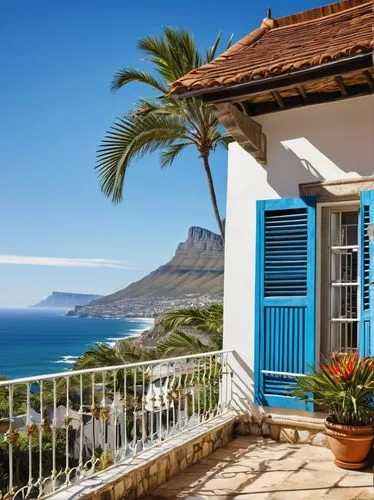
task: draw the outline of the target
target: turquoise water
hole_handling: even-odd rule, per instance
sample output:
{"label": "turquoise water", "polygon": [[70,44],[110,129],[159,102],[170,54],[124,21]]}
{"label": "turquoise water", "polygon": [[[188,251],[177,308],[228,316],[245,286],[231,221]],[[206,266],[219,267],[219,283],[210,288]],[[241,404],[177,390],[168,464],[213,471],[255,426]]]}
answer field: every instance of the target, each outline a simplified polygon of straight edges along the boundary
{"label": "turquoise water", "polygon": [[71,368],[75,359],[96,342],[104,342],[112,346],[117,339],[137,335],[142,331],[152,326],[154,320],[145,318],[117,319],[85,318],[65,317],[63,310],[31,309],[0,309],[0,375],[5,375],[11,378],[58,372]]}

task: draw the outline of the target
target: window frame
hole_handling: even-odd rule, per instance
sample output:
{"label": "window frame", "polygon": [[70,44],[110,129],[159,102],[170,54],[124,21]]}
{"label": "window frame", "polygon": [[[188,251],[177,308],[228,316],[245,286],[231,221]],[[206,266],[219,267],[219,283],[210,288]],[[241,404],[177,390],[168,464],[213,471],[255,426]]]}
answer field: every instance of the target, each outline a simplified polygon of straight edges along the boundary
{"label": "window frame", "polygon": [[[328,321],[328,317],[322,317],[322,299],[326,285],[324,285],[322,280],[323,262],[323,229],[322,218],[324,209],[340,209],[343,211],[353,209],[358,210],[359,218],[358,231],[360,231],[360,201],[348,199],[346,201],[342,200],[331,202],[317,202],[317,212],[316,216],[317,220],[316,243],[316,312],[315,359],[316,365],[323,360],[322,345],[322,340],[323,322]],[[361,299],[360,270],[358,273],[358,280],[359,282],[357,295],[358,311],[358,325],[360,325],[360,309]],[[358,250],[358,271],[361,268],[360,249]],[[360,327],[358,327],[358,348],[359,346]],[[358,238],[359,243],[360,245],[360,238]]]}

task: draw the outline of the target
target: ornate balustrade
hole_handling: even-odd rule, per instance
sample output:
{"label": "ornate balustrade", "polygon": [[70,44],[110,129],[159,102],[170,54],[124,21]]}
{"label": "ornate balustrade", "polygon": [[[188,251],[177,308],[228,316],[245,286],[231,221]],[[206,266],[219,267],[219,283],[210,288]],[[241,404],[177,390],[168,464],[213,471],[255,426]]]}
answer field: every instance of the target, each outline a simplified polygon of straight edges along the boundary
{"label": "ornate balustrade", "polygon": [[216,418],[230,409],[232,388],[232,370],[230,366],[231,351],[218,351],[203,354],[156,360],[148,362],[59,373],[0,382],[0,498],[21,499],[46,497],[67,487],[117,464],[129,462],[137,455],[171,438]]}

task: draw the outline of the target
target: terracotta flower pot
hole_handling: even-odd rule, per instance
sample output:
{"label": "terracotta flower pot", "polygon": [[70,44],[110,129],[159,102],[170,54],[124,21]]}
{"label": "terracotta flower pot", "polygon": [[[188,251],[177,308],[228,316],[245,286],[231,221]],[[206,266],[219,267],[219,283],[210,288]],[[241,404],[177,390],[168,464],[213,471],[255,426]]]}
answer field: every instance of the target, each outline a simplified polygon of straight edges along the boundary
{"label": "terracotta flower pot", "polygon": [[334,461],[336,465],[342,468],[351,470],[363,468],[367,466],[367,458],[372,446],[374,434],[374,426],[350,426],[332,423],[328,418],[325,422],[329,444],[332,451],[335,457]]}

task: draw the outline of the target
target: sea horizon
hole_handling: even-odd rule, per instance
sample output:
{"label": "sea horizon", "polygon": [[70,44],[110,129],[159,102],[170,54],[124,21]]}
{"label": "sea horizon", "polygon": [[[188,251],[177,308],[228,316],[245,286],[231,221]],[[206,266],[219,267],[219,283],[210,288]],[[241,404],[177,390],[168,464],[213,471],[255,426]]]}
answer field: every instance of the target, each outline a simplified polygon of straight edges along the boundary
{"label": "sea horizon", "polygon": [[86,318],[64,316],[70,308],[47,308],[26,307],[22,308],[0,308],[0,376],[5,376],[9,378],[16,378],[61,372],[70,369],[80,355],[99,341],[113,347],[118,340],[130,337],[137,337],[144,331],[152,327],[154,323],[154,318],[137,318],[133,317],[120,319],[90,317]]}

